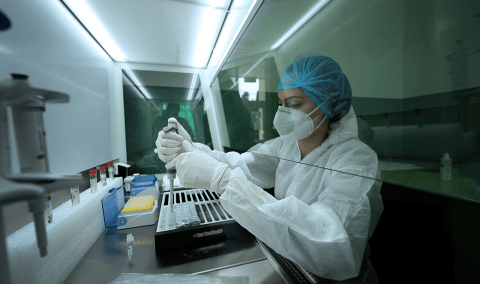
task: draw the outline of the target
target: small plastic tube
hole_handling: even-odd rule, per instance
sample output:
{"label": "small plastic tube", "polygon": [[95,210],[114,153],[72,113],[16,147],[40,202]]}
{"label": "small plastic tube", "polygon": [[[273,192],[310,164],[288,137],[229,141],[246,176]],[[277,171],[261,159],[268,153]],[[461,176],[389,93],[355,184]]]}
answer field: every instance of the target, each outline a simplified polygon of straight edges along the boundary
{"label": "small plastic tube", "polygon": [[72,206],[76,206],[76,205],[80,204],[79,186],[77,184],[76,186],[72,186],[70,189],[71,196]]}
{"label": "small plastic tube", "polygon": [[129,259],[133,257],[133,246],[134,238],[132,234],[128,234],[127,237],[127,241],[128,257]]}
{"label": "small plastic tube", "polygon": [[97,192],[97,174],[96,170],[90,170],[90,179],[91,193],[93,193]]}
{"label": "small plastic tube", "polygon": [[114,169],[113,162],[108,162],[108,168],[109,178],[110,180],[114,180]]}
{"label": "small plastic tube", "polygon": [[100,166],[100,174],[101,184],[102,186],[106,186],[107,185],[106,176],[106,171],[105,166]]}

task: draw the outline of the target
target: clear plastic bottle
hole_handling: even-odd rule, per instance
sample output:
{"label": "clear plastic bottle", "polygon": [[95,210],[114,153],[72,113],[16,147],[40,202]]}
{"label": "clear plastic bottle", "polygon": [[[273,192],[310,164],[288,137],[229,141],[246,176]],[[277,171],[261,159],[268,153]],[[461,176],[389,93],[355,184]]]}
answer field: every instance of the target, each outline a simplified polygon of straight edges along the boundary
{"label": "clear plastic bottle", "polygon": [[451,180],[452,178],[452,160],[449,155],[448,152],[445,152],[445,153],[441,159],[440,175],[440,179],[443,180]]}
{"label": "clear plastic bottle", "polygon": [[48,224],[52,223],[53,219],[53,211],[51,198],[51,194],[49,191],[46,198],[46,205],[45,214],[46,220]]}
{"label": "clear plastic bottle", "polygon": [[108,162],[108,168],[109,178],[110,180],[114,180],[114,169],[113,162]]}
{"label": "clear plastic bottle", "polygon": [[106,176],[106,171],[105,166],[100,166],[100,174],[101,184],[102,186],[106,186],[107,185]]}
{"label": "clear plastic bottle", "polygon": [[97,171],[95,170],[90,170],[90,179],[91,193],[93,193],[97,192]]}
{"label": "clear plastic bottle", "polygon": [[79,186],[77,184],[76,186],[72,186],[70,189],[71,195],[72,206],[76,206],[76,205],[80,204],[79,190]]}

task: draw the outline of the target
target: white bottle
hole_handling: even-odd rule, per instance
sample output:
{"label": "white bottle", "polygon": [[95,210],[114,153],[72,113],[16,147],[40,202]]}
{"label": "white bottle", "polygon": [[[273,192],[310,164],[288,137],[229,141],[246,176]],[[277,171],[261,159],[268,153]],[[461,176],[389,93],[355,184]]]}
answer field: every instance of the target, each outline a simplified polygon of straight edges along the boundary
{"label": "white bottle", "polygon": [[440,179],[443,180],[451,180],[452,172],[452,160],[449,155],[448,152],[444,152],[446,153],[442,156],[444,157],[440,159],[441,164],[440,171]]}

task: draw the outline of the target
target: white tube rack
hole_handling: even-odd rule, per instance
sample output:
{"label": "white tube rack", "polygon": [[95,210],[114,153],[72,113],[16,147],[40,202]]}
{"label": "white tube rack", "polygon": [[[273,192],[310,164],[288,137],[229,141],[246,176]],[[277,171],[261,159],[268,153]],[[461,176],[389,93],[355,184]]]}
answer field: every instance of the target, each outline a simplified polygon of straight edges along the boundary
{"label": "white tube rack", "polygon": [[[194,201],[197,213],[201,221],[200,225],[214,224],[226,221],[230,221],[234,220],[232,216],[230,216],[220,204],[219,196],[217,193],[202,189],[188,189],[184,190],[174,191],[174,197],[172,205],[177,203],[181,203],[189,201]],[[174,214],[171,214],[171,210],[169,204],[170,192],[164,192],[162,199],[157,228],[157,232],[162,232],[176,229],[174,217]]]}

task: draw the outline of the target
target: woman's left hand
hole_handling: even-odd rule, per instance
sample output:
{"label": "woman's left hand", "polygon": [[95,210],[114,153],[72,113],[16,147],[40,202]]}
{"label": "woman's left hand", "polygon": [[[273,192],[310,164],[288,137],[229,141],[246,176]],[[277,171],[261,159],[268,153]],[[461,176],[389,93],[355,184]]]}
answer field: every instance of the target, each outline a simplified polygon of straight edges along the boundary
{"label": "woman's left hand", "polygon": [[193,147],[193,146],[189,141],[183,140],[183,147],[187,151],[166,164],[166,169],[177,168],[177,175],[182,185],[189,188],[194,188],[207,189],[222,194],[225,190],[229,180],[231,170],[228,165],[220,162],[208,154]]}

